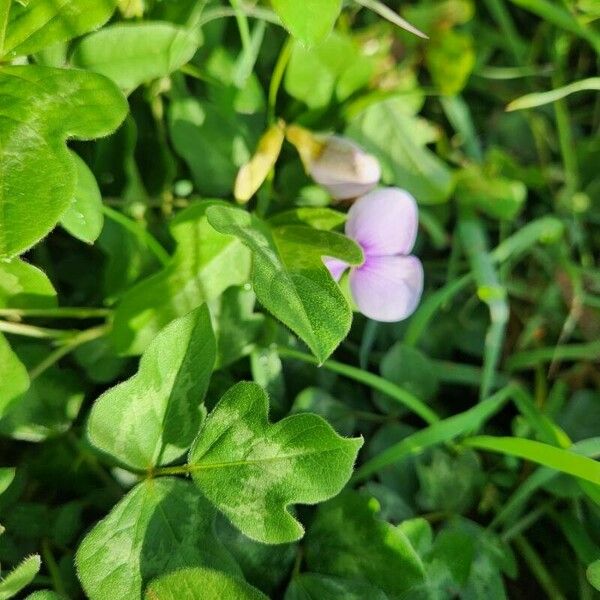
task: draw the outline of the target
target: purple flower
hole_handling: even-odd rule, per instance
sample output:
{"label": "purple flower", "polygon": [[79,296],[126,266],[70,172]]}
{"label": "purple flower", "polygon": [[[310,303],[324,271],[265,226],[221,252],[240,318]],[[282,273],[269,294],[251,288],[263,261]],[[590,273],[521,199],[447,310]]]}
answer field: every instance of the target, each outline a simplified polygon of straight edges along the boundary
{"label": "purple flower", "polygon": [[[349,283],[352,296],[360,312],[372,319],[384,322],[395,322],[407,318],[416,309],[422,293],[424,276],[421,261],[410,254],[415,242],[418,228],[418,210],[415,200],[408,192],[395,188],[385,188],[373,191],[359,198],[349,210],[345,231],[346,235],[357,242],[363,250],[365,261],[361,266],[352,268],[349,275]],[[337,259],[325,257],[324,262],[335,280],[339,280],[350,265]]]}

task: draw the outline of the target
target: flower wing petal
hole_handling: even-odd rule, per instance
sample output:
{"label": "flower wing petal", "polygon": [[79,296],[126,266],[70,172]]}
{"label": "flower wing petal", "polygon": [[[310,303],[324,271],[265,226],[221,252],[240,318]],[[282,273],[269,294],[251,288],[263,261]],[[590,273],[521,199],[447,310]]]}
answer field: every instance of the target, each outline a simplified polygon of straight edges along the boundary
{"label": "flower wing petal", "polygon": [[415,200],[408,192],[395,188],[384,188],[370,192],[355,202],[349,211],[345,230],[347,235],[360,244],[367,256],[379,256],[408,255],[414,246],[418,229],[418,208]]}
{"label": "flower wing petal", "polygon": [[323,261],[335,281],[339,282],[343,274],[348,268],[350,265],[343,261],[335,258],[329,257],[323,257]]}
{"label": "flower wing petal", "polygon": [[361,313],[372,319],[383,322],[396,322],[404,319],[411,315],[417,307],[422,293],[424,276],[422,265],[419,259],[413,256],[390,256],[374,257],[370,256],[362,266],[352,270],[350,276],[350,286],[353,297]]}

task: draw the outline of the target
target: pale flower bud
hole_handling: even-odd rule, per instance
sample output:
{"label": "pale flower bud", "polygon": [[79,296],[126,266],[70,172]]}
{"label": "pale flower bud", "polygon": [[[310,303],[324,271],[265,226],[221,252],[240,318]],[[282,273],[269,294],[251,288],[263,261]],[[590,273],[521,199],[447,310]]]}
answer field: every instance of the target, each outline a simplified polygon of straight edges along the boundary
{"label": "pale flower bud", "polygon": [[356,144],[348,139],[338,136],[321,137],[313,134],[307,130],[294,125],[289,127],[287,133],[288,140],[296,146],[304,163],[306,170],[316,182],[326,188],[335,200],[346,200],[358,197],[372,190],[379,182],[381,175],[381,169],[379,163],[375,157],[368,154]]}

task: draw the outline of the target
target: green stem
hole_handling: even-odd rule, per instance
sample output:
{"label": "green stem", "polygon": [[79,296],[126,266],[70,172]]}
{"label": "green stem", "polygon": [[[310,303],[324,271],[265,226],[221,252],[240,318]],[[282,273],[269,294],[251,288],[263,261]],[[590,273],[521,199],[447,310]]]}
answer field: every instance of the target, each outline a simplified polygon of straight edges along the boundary
{"label": "green stem", "polygon": [[123,496],[123,491],[119,485],[103,467],[92,452],[91,452],[71,430],[67,434],[67,440],[73,447],[83,461],[87,464],[89,468],[106,486],[114,495],[117,501]]}
{"label": "green stem", "polygon": [[103,318],[110,316],[112,313],[112,309],[77,307],[60,307],[56,308],[36,309],[5,308],[0,309],[0,317],[16,319],[27,318],[67,318],[80,319]]}
{"label": "green stem", "polygon": [[532,511],[523,517],[512,526],[504,532],[502,533],[501,537],[503,542],[507,543],[514,539],[517,536],[521,534],[530,527],[547,513],[549,508],[554,503],[550,502],[543,505]]}
{"label": "green stem", "polygon": [[543,563],[537,552],[522,535],[517,535],[514,539],[514,543],[523,558],[531,571],[546,594],[549,600],[566,600],[566,597],[560,592],[558,587],[552,576]]}
{"label": "green stem", "polygon": [[85,343],[101,337],[109,330],[106,324],[101,326],[89,329],[74,335],[62,346],[52,352],[42,361],[30,370],[29,374],[30,380],[34,380],[62,358],[74,350],[79,346]]}
{"label": "green stem", "polygon": [[245,54],[252,52],[252,44],[249,26],[247,18],[241,8],[239,0],[230,0],[230,3],[234,11],[234,13],[241,39],[243,50]]}
{"label": "green stem", "polygon": [[68,594],[61,575],[60,569],[54,557],[49,540],[45,538],[42,542],[42,554],[44,562],[49,572],[54,590],[59,596],[67,598]]}
{"label": "green stem", "polygon": [[[414,395],[377,375],[333,360],[329,360],[322,363],[321,367],[368,386],[388,396],[418,415],[429,424],[439,421],[438,415]],[[292,359],[319,366],[319,361],[311,355],[290,348],[278,347],[280,357]]]}
{"label": "green stem", "polygon": [[274,68],[269,87],[268,102],[268,122],[271,124],[275,123],[276,119],[276,106],[278,93],[288,64],[291,56],[293,46],[292,43],[292,38],[288,36],[281,50]]}
{"label": "green stem", "polygon": [[4,48],[6,33],[7,30],[12,0],[0,0],[0,63],[4,56]]}
{"label": "green stem", "polygon": [[126,229],[139,238],[145,243],[148,250],[152,252],[158,260],[163,266],[167,266],[171,259],[170,255],[156,239],[144,228],[137,222],[121,213],[105,205],[103,205],[103,211],[106,216]]}
{"label": "green stem", "polygon": [[44,328],[20,323],[14,323],[0,320],[0,332],[34,338],[41,339],[61,339],[68,338],[73,335],[73,332],[64,330]]}

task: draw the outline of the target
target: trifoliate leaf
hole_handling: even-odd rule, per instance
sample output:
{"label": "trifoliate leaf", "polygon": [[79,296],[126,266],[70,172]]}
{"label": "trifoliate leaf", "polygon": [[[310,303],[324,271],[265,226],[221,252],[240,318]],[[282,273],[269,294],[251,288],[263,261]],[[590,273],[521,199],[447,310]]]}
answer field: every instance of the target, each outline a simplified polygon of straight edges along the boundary
{"label": "trifoliate leaf", "polygon": [[286,509],[292,504],[317,504],[339,493],[348,480],[362,440],[342,438],[319,416],[307,414],[291,416],[275,424],[268,422],[268,399],[261,387],[253,383],[243,382],[231,388],[223,397],[207,418],[190,453],[189,460],[192,477],[207,498],[213,503],[245,534],[255,540],[274,544],[294,541],[303,535],[303,527]]}

